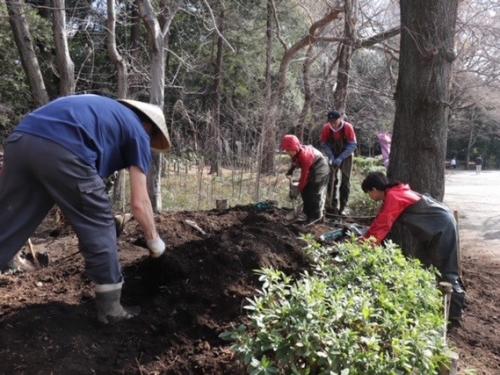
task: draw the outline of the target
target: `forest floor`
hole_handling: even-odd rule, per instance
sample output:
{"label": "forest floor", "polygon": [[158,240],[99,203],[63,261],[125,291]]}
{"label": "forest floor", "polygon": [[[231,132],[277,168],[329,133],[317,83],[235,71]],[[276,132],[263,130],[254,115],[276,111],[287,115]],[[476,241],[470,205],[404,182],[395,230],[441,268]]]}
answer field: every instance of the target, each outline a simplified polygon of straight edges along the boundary
{"label": "forest floor", "polygon": [[[70,232],[55,232],[49,220],[40,228],[32,239],[37,250],[49,252],[49,266],[33,272],[0,275],[0,374],[243,374],[244,370],[229,349],[229,344],[219,338],[219,334],[245,322],[245,299],[254,295],[260,284],[254,270],[266,266],[272,266],[296,275],[308,266],[302,252],[303,243],[298,237],[304,230],[302,226],[288,224],[285,218],[286,211],[272,207],[258,210],[254,205],[223,210],[165,213],[158,217],[157,224],[161,235],[169,241],[166,256],[156,260],[148,258],[146,250],[140,247],[141,235],[135,221],[128,223],[120,239],[120,255],[126,279],[123,294],[124,304],[141,306],[141,315],[128,321],[106,326],[95,322],[92,284],[83,275],[84,262],[78,251],[76,237]],[[453,330],[450,337],[460,355],[461,372],[473,368],[480,374],[499,374],[500,368],[499,305],[499,255],[500,230],[494,226],[500,219],[500,199],[495,196],[495,187],[500,184],[500,174],[486,173],[477,176],[468,171],[448,174],[446,201],[453,208],[459,210],[462,240],[464,280],[467,290],[469,303],[465,312],[463,327]],[[206,234],[194,229],[186,220],[195,221]],[[327,229],[322,225],[312,229],[317,233]]]}

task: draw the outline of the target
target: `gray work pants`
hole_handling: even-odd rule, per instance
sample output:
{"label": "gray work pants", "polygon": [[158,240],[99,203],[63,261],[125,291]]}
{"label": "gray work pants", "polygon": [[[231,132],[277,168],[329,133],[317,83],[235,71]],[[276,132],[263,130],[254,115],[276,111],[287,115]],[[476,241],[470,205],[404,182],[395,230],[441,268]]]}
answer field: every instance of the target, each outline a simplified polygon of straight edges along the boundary
{"label": "gray work pants", "polygon": [[329,167],[325,157],[321,157],[312,165],[308,182],[304,190],[301,194],[303,202],[303,210],[307,217],[308,221],[316,220],[323,217],[326,194],[326,190],[329,174]]}
{"label": "gray work pants", "polygon": [[[350,193],[350,180],[352,171],[353,157],[350,156],[344,160],[339,168],[331,167],[330,178],[328,184],[327,199],[326,204],[328,209],[338,210],[338,213],[342,214],[347,204]],[[337,189],[339,190],[337,197]]]}
{"label": "gray work pants", "polygon": [[105,184],[95,169],[58,144],[42,138],[21,133],[14,133],[6,139],[4,169],[0,178],[0,267],[4,267],[17,253],[47,214],[51,207],[56,204],[60,207],[65,217],[70,222],[78,237],[81,252],[85,260],[86,272],[90,279],[99,285],[122,282],[122,275],[117,252],[116,234],[111,204],[105,189]]}

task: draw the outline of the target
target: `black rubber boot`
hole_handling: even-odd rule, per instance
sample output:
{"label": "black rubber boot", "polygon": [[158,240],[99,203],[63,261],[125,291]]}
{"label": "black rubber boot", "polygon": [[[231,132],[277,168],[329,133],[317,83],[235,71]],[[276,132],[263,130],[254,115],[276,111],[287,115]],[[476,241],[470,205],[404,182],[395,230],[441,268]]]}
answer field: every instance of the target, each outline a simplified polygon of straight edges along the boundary
{"label": "black rubber boot", "polygon": [[121,287],[118,289],[101,292],[96,291],[96,296],[97,318],[99,322],[106,324],[129,319],[136,316],[141,312],[139,307],[123,307],[120,302],[121,298]]}

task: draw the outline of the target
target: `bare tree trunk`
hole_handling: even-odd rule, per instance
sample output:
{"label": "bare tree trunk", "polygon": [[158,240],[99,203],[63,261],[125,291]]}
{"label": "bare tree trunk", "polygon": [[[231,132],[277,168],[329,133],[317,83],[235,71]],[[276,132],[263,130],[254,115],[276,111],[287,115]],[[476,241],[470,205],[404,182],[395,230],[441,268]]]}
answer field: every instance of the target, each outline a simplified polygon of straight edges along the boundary
{"label": "bare tree trunk", "polygon": [[[265,76],[265,103],[269,103],[272,95],[272,70],[273,36],[274,29],[273,16],[273,0],[268,0],[267,3],[266,32],[266,53]],[[261,172],[263,169],[262,163],[263,159],[263,145],[265,141],[266,127],[266,114],[265,112],[262,121],[261,138],[258,143],[257,148],[257,162],[256,181],[255,200],[260,200],[260,188]]]}
{"label": "bare tree trunk", "polygon": [[[139,5],[137,0],[136,3],[130,4],[130,20],[131,24],[130,29],[130,44],[129,48],[130,52],[128,60],[131,66],[135,66],[139,63],[141,55],[140,45],[141,39],[141,16],[138,9]],[[129,84],[129,95],[133,98],[134,92],[130,92],[130,91],[136,89],[142,78],[140,76],[134,69],[129,69],[129,76],[128,80]]]}
{"label": "bare tree trunk", "polygon": [[471,110],[471,114],[468,125],[469,125],[469,134],[466,153],[466,162],[465,169],[469,169],[469,163],[471,159],[471,156],[473,148],[476,143],[477,139],[477,132],[478,134],[476,121],[477,119],[477,114],[475,110]]}
{"label": "bare tree trunk", "polygon": [[356,39],[356,29],[358,6],[358,0],[345,0],[344,5],[344,15],[345,19],[344,28],[344,38],[347,42],[341,42],[340,51],[338,58],[337,83],[334,95],[334,105],[336,110],[340,112],[345,112],[346,107],[347,91],[349,79],[349,73],[351,64],[351,60],[353,52],[353,43]]}
{"label": "bare tree trunk", "polygon": [[126,98],[128,94],[128,71],[127,62],[119,52],[116,45],[116,23],[115,0],[108,0],[107,3],[107,47],[110,58],[117,70],[118,96],[120,98]]}
{"label": "bare tree trunk", "polygon": [[53,0],[53,31],[56,50],[56,58],[60,81],[59,86],[60,96],[72,95],[75,91],[74,64],[70,56],[67,38],[65,11],[65,0]]}
{"label": "bare tree trunk", "polygon": [[210,157],[211,173],[221,174],[221,167],[222,145],[220,126],[221,99],[222,95],[222,86],[224,73],[223,62],[223,51],[224,39],[223,41],[225,22],[225,11],[222,3],[220,7],[219,23],[218,27],[219,31],[217,41],[217,51],[215,67],[214,92],[214,101],[212,111],[211,131],[209,135],[210,149]]}
{"label": "bare tree trunk", "polygon": [[[157,16],[150,0],[139,0],[139,9],[149,35],[151,51],[151,79],[150,102],[164,108],[165,68],[165,52],[168,48],[168,36],[171,24],[179,8],[179,1],[173,1],[161,14]],[[154,211],[159,213],[162,209],[161,182],[161,175],[163,158],[161,154],[153,153],[153,158],[150,170],[148,174],[148,188]]]}
{"label": "bare tree trunk", "polygon": [[[120,98],[126,98],[128,94],[128,71],[127,62],[119,52],[116,45],[116,21],[115,0],[108,0],[107,3],[107,46],[109,55],[117,70],[118,96]],[[113,201],[123,212],[125,208],[125,170],[119,171],[117,179],[113,187]]]}
{"label": "bare tree trunk", "polygon": [[390,178],[407,182],[417,191],[430,194],[434,197],[441,200],[444,194],[444,172],[450,91],[449,85],[452,72],[452,63],[455,58],[454,47],[454,40],[458,0],[401,0],[401,39],[399,73],[396,95],[396,109],[389,169],[388,173]]}
{"label": "bare tree trunk", "polygon": [[312,92],[310,80],[310,69],[312,64],[319,55],[313,56],[314,46],[312,43],[308,48],[306,55],[306,59],[303,65],[303,74],[304,96],[304,101],[303,105],[298,121],[296,129],[299,138],[303,143],[304,139],[304,132],[305,124],[306,120],[311,108],[312,96]]}
{"label": "bare tree trunk", "polygon": [[33,44],[33,40],[31,34],[28,23],[25,16],[25,4],[23,0],[11,0],[6,2],[6,4],[9,16],[9,20],[17,47],[19,52],[21,61],[29,83],[31,88],[34,103],[37,107],[46,104],[49,99]]}
{"label": "bare tree trunk", "polygon": [[[151,63],[151,77],[150,102],[163,108],[164,104],[165,69],[165,47],[163,43],[163,38],[160,33],[157,37],[156,45],[157,44],[159,48],[154,48],[151,53],[152,58]],[[155,212],[160,212],[162,208],[161,181],[161,173],[163,161],[163,156],[159,153],[153,153],[153,157],[150,169],[148,175],[148,183],[149,193],[152,200],[153,207]]]}

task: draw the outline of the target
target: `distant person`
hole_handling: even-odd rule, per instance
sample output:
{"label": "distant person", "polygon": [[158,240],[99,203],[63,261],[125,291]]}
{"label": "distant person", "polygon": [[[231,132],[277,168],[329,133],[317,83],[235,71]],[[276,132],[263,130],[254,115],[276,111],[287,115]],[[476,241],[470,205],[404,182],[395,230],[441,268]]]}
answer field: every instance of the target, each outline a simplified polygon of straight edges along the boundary
{"label": "distant person", "polygon": [[165,244],[157,232],[146,182],[146,175],[152,159],[151,148],[161,151],[169,150],[170,142],[162,109],[152,104],[131,100],[116,100],[96,95],[73,95],[59,98],[28,114],[14,130],[5,143],[4,167],[0,179],[0,268],[4,267],[16,254],[47,214],[54,204],[58,205],[78,236],[80,250],[85,260],[86,275],[95,283],[97,315],[100,321],[106,323],[110,320],[120,320],[132,317],[134,312],[120,305],[123,277],[118,254],[115,223],[111,203],[107,194],[104,179],[117,170],[129,168],[132,213],[142,228],[151,255],[158,258],[165,250]]}
{"label": "distant person", "polygon": [[[331,177],[328,182],[327,203],[327,207],[333,210],[333,212],[342,215],[348,201],[350,190],[350,179],[352,170],[353,158],[353,154],[357,147],[357,140],[353,125],[345,121],[342,114],[337,111],[330,111],[327,115],[328,122],[323,126],[320,138],[321,147],[328,159]],[[339,197],[336,194],[340,179]]]}
{"label": "distant person", "polygon": [[301,168],[301,173],[299,183],[299,189],[303,202],[303,211],[307,218],[306,223],[316,222],[323,217],[324,213],[325,198],[329,172],[329,168],[326,159],[320,151],[310,145],[302,145],[299,140],[295,135],[285,135],[282,140],[281,147],[292,159],[292,164],[287,172],[287,176],[292,176],[293,172],[296,168]]}
{"label": "distant person", "polygon": [[457,167],[457,162],[455,157],[453,157],[450,161],[450,165],[451,169],[456,169]]}
{"label": "distant person", "polygon": [[[365,239],[371,239],[380,244],[387,239],[391,239],[400,246],[405,254],[419,259],[424,265],[436,267],[440,271],[442,281],[451,282],[453,289],[450,311],[450,321],[458,321],[461,317],[465,296],[462,282],[459,276],[458,258],[459,254],[459,241],[457,224],[453,214],[447,207],[428,196],[420,194],[410,189],[407,184],[389,181],[383,173],[373,172],[368,175],[362,183],[362,189],[373,201],[383,201],[381,209],[365,235]],[[407,253],[412,248],[417,249],[412,253]]]}
{"label": "distant person", "polygon": [[479,174],[481,172],[482,168],[483,160],[480,154],[475,160],[476,174]]}
{"label": "distant person", "polygon": [[380,145],[382,155],[383,163],[385,168],[388,169],[389,165],[390,157],[390,153],[392,137],[391,134],[387,133],[382,133],[376,134]]}

